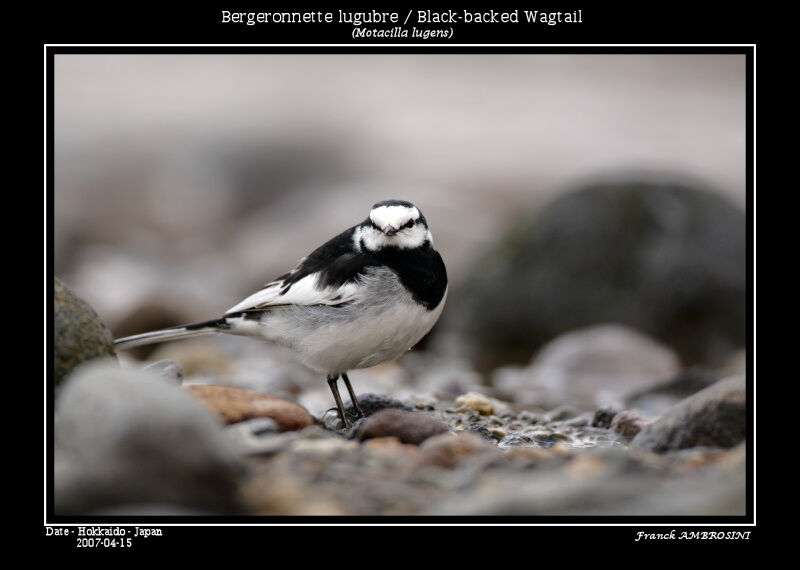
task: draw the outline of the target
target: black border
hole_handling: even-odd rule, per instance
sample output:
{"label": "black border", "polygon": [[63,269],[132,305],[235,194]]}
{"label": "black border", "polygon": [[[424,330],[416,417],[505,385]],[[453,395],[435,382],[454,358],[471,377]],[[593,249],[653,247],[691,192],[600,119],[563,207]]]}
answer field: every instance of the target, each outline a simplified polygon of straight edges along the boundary
{"label": "black border", "polygon": [[[520,23],[468,24],[461,22],[438,24],[418,23],[416,11],[431,8],[423,5],[412,8],[383,5],[379,8],[353,8],[264,4],[260,2],[219,3],[215,6],[203,5],[186,6],[163,3],[109,4],[97,9],[60,5],[47,8],[47,21],[44,25],[44,43],[165,44],[295,44],[299,43],[320,44],[378,43],[402,45],[417,42],[432,46],[460,44],[619,44],[724,44],[728,43],[755,44],[760,35],[759,24],[766,17],[763,13],[692,2],[651,3],[647,4],[562,2],[546,1],[522,6],[487,5],[466,10],[475,13],[519,11]],[[406,28],[451,27],[454,35],[449,39],[382,38],[352,39],[352,25],[338,22],[338,11],[373,11],[397,12],[401,21],[397,24],[365,24],[364,27],[389,29],[401,23],[411,13]],[[222,10],[237,12],[334,12],[334,22],[329,24],[261,24],[250,26],[222,22]],[[581,24],[561,24],[553,26],[522,23],[524,10],[567,13],[581,10]],[[438,12],[447,12],[449,8],[432,8]],[[454,12],[463,13],[465,9],[457,8]]]}

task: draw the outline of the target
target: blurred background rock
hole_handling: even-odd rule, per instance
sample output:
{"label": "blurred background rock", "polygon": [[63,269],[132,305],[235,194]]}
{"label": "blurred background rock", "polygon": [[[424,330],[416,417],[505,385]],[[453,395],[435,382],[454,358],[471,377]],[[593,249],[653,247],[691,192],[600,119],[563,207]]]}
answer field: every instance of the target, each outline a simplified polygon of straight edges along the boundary
{"label": "blurred background rock", "polygon": [[[550,341],[575,329],[605,323],[624,324],[664,344],[647,382],[666,381],[683,365],[721,366],[746,343],[745,168],[746,164],[745,61],[744,55],[71,55],[54,56],[54,272],[96,310],[115,337],[160,327],[215,317],[333,235],[365,218],[372,203],[388,198],[410,199],[424,211],[449,271],[452,286],[443,320],[404,370],[386,367],[360,373],[365,390],[377,392],[405,377],[446,355],[456,363],[452,375],[437,365],[437,389],[452,394],[479,384],[470,366],[486,375],[501,366],[528,363]],[[312,379],[287,370],[283,356],[269,357],[246,371],[211,362],[216,381],[223,370],[245,387],[297,396]],[[273,351],[254,340],[199,340],[206,363],[220,350]],[[157,356],[181,361],[189,376],[192,366],[161,349]],[[324,383],[319,382],[319,406],[327,405]],[[505,389],[515,383],[502,373]]]}

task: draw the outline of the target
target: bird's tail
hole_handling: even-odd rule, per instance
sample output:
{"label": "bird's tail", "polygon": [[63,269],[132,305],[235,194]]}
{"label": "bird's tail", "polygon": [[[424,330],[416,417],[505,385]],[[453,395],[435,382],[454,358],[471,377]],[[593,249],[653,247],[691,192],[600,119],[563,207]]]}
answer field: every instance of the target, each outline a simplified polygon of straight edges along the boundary
{"label": "bird's tail", "polygon": [[114,341],[115,349],[127,349],[139,346],[156,343],[220,332],[228,328],[228,324],[225,318],[173,327],[158,330],[125,337]]}

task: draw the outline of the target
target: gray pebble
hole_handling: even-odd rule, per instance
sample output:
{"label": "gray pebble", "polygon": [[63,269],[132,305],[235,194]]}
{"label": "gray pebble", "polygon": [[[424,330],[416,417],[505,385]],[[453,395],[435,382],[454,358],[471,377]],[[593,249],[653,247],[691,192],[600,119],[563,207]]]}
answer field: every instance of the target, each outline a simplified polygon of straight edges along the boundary
{"label": "gray pebble", "polygon": [[66,380],[57,403],[55,430],[56,464],[54,475],[54,507],[57,514],[77,515],[116,505],[139,503],[162,503],[222,513],[237,511],[236,484],[243,471],[241,459],[223,433],[221,424],[198,403],[180,390],[142,371],[92,364],[77,368]]}
{"label": "gray pebble", "polygon": [[732,447],[746,438],[746,384],[744,375],[722,380],[682,401],[671,409],[658,420],[642,429],[631,442],[631,447],[661,453],[672,450],[700,446]]}

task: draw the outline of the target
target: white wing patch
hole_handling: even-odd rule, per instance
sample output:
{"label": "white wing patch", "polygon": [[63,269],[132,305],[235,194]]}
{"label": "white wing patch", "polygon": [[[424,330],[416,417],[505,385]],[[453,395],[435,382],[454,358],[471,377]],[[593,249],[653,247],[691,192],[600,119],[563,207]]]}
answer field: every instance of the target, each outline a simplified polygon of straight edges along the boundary
{"label": "white wing patch", "polygon": [[284,294],[280,293],[286,288],[282,286],[282,281],[277,281],[267,284],[264,288],[250,296],[228,310],[226,314],[285,305],[336,305],[350,301],[354,299],[358,288],[356,283],[346,283],[338,287],[331,287],[317,288],[319,273],[312,273],[296,282]]}

